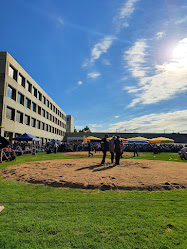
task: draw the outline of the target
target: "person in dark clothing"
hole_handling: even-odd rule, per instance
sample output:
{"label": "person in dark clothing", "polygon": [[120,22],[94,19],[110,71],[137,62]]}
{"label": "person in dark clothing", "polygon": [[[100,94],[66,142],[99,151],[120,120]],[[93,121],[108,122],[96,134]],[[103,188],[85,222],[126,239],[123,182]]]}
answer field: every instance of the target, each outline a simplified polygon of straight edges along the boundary
{"label": "person in dark clothing", "polygon": [[134,143],[133,146],[133,150],[134,154],[133,157],[137,156],[135,155],[139,156],[138,153],[138,149],[136,143]]}
{"label": "person in dark clothing", "polygon": [[121,137],[117,136],[117,138],[114,142],[115,150],[116,156],[115,154],[115,159],[116,165],[119,165],[121,153],[121,146],[120,145],[121,143],[119,139]]}
{"label": "person in dark clothing", "polygon": [[115,136],[113,136],[111,140],[109,142],[109,150],[111,154],[111,163],[113,163],[114,159],[114,146]]}
{"label": "person in dark clothing", "polygon": [[101,143],[102,143],[103,156],[101,164],[105,164],[105,162],[106,154],[109,149],[109,142],[107,141],[108,135],[106,134],[104,138],[103,138]]}
{"label": "person in dark clothing", "polygon": [[91,153],[92,150],[92,146],[91,142],[88,142],[88,157],[90,157],[90,154],[93,158],[93,153]]}

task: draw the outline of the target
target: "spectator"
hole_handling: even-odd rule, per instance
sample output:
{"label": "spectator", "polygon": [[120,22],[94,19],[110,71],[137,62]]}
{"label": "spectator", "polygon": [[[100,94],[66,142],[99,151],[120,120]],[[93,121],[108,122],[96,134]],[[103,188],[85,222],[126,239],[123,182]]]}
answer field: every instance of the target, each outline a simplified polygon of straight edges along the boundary
{"label": "spectator", "polygon": [[103,138],[101,143],[102,143],[103,156],[101,164],[105,164],[105,162],[106,154],[109,149],[109,144],[107,140],[108,136],[108,134],[106,134],[104,138]]}
{"label": "spectator", "polygon": [[137,154],[138,157],[138,149],[136,143],[133,143],[133,150],[134,154],[133,156],[134,158]]}
{"label": "spectator", "polygon": [[90,141],[88,143],[88,157],[90,157],[90,154],[93,158],[93,153],[91,153],[92,149],[92,145]]}
{"label": "spectator", "polygon": [[185,145],[185,147],[181,149],[179,155],[180,153],[180,157],[182,161],[184,159],[187,160],[187,145]]}

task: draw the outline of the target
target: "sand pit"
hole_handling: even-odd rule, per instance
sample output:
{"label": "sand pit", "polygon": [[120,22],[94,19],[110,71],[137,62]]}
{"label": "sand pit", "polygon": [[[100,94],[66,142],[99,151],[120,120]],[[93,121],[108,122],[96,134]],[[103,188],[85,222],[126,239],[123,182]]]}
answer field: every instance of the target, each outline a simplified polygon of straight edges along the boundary
{"label": "sand pit", "polygon": [[185,163],[175,162],[155,161],[131,159],[122,159],[119,166],[111,165],[109,159],[106,160],[106,164],[104,166],[100,164],[101,159],[95,158],[84,159],[69,159],[46,161],[24,163],[7,167],[0,172],[1,176],[5,178],[5,180],[12,180],[30,183],[49,185],[55,187],[66,187],[88,189],[97,189],[106,190],[113,189],[136,190],[165,190],[187,188],[187,166]]}

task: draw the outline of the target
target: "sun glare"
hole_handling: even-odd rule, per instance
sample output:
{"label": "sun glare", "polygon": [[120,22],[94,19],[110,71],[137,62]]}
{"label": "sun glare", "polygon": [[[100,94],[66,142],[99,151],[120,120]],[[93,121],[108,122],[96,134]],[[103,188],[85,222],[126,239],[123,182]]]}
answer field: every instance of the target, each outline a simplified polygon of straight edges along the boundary
{"label": "sun glare", "polygon": [[180,72],[182,70],[187,68],[187,39],[183,39],[178,45],[178,46],[174,48],[172,55],[172,59],[169,63],[165,63],[163,66],[164,69],[170,71],[176,71]]}

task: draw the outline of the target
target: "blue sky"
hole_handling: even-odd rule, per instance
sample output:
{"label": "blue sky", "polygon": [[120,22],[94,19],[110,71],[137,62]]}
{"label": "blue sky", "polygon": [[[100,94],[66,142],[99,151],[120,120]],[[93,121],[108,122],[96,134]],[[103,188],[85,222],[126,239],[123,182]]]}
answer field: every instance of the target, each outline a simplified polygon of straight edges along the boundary
{"label": "blue sky", "polygon": [[76,129],[81,129],[87,125],[94,131],[159,132],[187,132],[187,0],[118,0],[68,0],[20,0],[14,1],[10,0],[1,2],[0,28],[1,27],[0,51],[8,51],[31,76],[67,114],[74,115]]}

